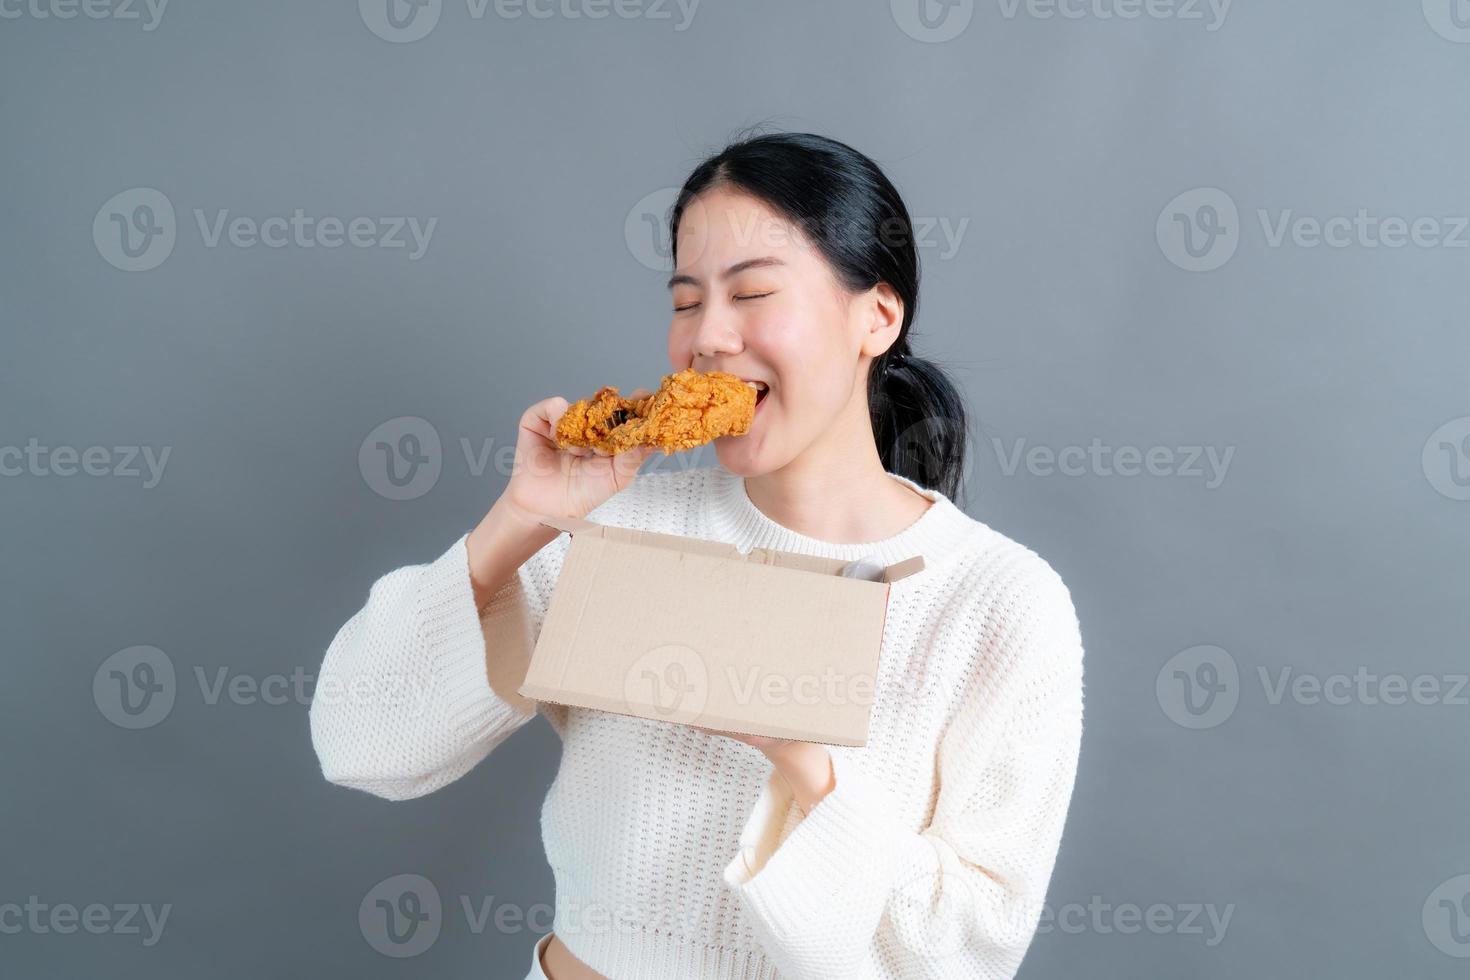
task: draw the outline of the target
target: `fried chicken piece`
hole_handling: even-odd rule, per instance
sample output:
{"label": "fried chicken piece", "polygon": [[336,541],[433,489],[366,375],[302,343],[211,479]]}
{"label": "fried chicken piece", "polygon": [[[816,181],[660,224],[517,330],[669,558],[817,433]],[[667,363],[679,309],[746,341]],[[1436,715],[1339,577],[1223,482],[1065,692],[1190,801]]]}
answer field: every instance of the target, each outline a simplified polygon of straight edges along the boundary
{"label": "fried chicken piece", "polygon": [[556,443],[563,448],[574,446],[593,447],[614,455],[644,443],[662,449],[665,455],[699,446],[721,436],[746,434],[752,422],[757,398],[755,389],[728,372],[698,372],[691,368],[664,377],[657,392],[639,399],[622,398],[616,387],[602,387],[593,397],[572,403],[556,425]]}
{"label": "fried chicken piece", "polygon": [[[634,403],[642,423],[627,423],[638,426],[637,441],[663,449],[665,455],[699,446],[721,436],[746,434],[752,425],[757,396],[756,390],[737,376],[724,372],[697,372],[691,368],[664,378],[658,391],[648,398],[646,404]],[[614,430],[612,440],[614,446],[619,445],[619,430]]]}
{"label": "fried chicken piece", "polygon": [[613,431],[632,419],[640,417],[633,400],[622,397],[616,387],[607,386],[600,389],[589,399],[583,399],[571,404],[558,422],[556,433],[557,444],[563,448],[571,446],[606,446]]}

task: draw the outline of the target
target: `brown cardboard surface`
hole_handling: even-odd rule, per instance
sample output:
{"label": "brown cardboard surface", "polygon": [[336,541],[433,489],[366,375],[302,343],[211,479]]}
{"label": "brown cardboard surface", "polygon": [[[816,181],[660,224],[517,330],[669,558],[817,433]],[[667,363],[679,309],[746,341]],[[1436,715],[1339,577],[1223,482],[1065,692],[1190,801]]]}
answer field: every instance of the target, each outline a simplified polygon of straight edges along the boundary
{"label": "brown cardboard surface", "polygon": [[710,728],[842,745],[865,745],[890,584],[924,568],[921,555],[890,565],[879,582],[841,577],[846,561],[758,548],[743,555],[731,544],[570,519],[543,520],[573,537],[519,693],[522,697]]}

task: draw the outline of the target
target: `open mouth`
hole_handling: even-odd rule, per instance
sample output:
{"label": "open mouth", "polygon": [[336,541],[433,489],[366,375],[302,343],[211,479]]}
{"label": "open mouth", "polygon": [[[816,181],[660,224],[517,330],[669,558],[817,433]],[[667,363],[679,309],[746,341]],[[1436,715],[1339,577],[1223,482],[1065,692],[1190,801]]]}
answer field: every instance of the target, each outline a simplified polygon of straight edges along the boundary
{"label": "open mouth", "polygon": [[752,381],[747,380],[746,383],[755,389],[757,393],[756,400],[756,405],[759,406],[769,392],[769,387],[764,382]]}

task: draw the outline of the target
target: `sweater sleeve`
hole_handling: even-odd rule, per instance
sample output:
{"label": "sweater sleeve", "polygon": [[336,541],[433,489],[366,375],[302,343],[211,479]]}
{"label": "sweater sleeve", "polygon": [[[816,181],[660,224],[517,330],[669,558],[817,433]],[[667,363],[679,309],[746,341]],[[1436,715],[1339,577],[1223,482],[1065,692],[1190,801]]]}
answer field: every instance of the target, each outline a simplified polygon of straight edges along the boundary
{"label": "sweater sleeve", "polygon": [[[564,533],[533,554],[492,598],[481,618],[476,609],[470,578],[465,534],[431,563],[397,568],[372,583],[365,604],[339,629],[325,654],[309,713],[312,742],[327,781],[395,801],[422,796],[458,779],[536,714],[536,705],[515,695],[512,681],[493,686],[486,653],[502,637],[516,651],[529,651],[539,633],[568,543]],[[497,631],[523,630],[516,638]],[[512,664],[504,664],[503,675],[515,672]]]}
{"label": "sweater sleeve", "polygon": [[1054,865],[1075,779],[1082,726],[1082,642],[1074,608],[1064,584],[1043,561],[1042,571],[995,608],[1009,621],[983,633],[984,666],[973,673],[935,753],[940,790],[931,822],[919,833],[905,827],[886,788],[847,749],[832,748],[835,787],[803,817],[792,805],[790,790],[774,770],[744,828],[740,851],[723,874],[749,914],[764,948],[789,980],[819,980],[856,976],[865,957],[875,954],[905,980],[961,977],[1012,978],[1034,935]]}

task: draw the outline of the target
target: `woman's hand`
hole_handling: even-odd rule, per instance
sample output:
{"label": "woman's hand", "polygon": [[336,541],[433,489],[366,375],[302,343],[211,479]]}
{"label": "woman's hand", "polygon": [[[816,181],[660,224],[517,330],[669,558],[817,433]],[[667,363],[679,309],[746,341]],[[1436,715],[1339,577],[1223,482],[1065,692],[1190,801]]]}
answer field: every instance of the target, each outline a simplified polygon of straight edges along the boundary
{"label": "woman's hand", "polygon": [[830,753],[825,745],[806,741],[715,730],[692,725],[695,729],[711,735],[728,737],[759,749],[772,763],[785,780],[804,815],[835,787],[835,782]]}
{"label": "woman's hand", "polygon": [[[558,530],[540,524],[543,517],[586,517],[595,507],[632,483],[641,464],[656,448],[643,445],[614,456],[583,448],[559,448],[554,437],[556,423],[569,406],[565,398],[551,397],[530,406],[521,416],[512,473],[504,492],[468,536],[466,543],[472,589],[477,609],[482,610],[528,558],[558,535]],[[637,389],[632,397],[647,395],[647,389]]]}
{"label": "woman's hand", "polygon": [[[518,515],[533,522],[543,516],[584,517],[603,502],[632,483],[640,466],[657,448],[649,446],[640,446],[613,456],[598,450],[579,447],[563,449],[555,445],[555,426],[570,404],[560,396],[545,399],[529,407],[521,417],[511,478],[501,497]],[[627,397],[638,398],[652,393],[640,387]]]}

